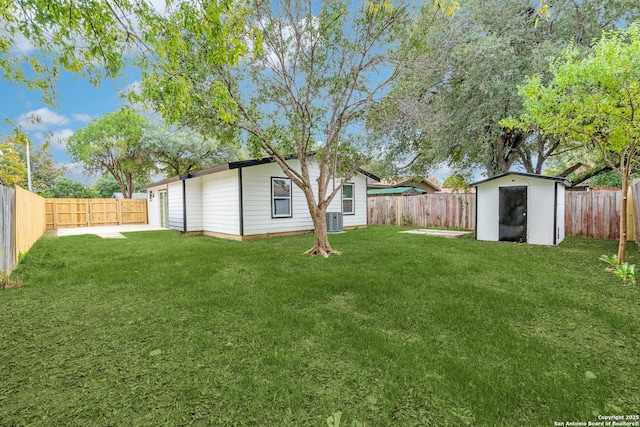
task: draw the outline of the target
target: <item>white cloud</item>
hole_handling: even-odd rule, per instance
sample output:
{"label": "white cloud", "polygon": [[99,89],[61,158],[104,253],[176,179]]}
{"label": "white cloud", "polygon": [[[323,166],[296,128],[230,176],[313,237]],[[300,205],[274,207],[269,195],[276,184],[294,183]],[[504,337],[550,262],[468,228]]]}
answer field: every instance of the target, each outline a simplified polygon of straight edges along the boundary
{"label": "white cloud", "polygon": [[65,129],[60,129],[53,131],[49,139],[50,143],[51,143],[50,148],[54,150],[66,150],[66,140],[74,134],[74,130],[67,128],[63,128]]}
{"label": "white cloud", "polygon": [[64,126],[71,122],[66,116],[60,115],[45,107],[43,107],[20,115],[17,119],[18,125],[27,131],[34,130],[45,130],[53,126]]}
{"label": "white cloud", "polygon": [[72,114],[73,121],[74,120],[80,122],[87,123],[91,121],[92,119],[91,115],[87,114]]}

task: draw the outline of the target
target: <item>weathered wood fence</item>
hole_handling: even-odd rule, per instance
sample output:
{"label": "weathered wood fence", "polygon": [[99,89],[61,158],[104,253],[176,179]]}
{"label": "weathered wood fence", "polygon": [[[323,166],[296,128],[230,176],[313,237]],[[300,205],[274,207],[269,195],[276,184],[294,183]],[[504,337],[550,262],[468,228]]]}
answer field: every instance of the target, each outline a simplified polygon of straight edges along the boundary
{"label": "weathered wood fence", "polygon": [[[475,194],[427,194],[423,195],[399,197],[395,196],[373,197],[368,198],[368,224],[384,224],[442,228],[475,229]],[[604,239],[619,239],[620,204],[622,196],[620,190],[593,190],[591,191],[567,191],[565,201],[565,235],[570,236],[583,236]],[[633,207],[635,203],[635,212],[640,212],[640,182],[634,185],[634,197],[630,199],[628,222],[628,235],[630,240],[634,239],[635,233],[631,230],[640,229],[640,213],[634,220]]]}
{"label": "weathered wood fence", "polygon": [[0,185],[0,272],[4,272],[10,274],[15,264],[15,229],[14,225],[15,215],[15,189],[6,187]]}
{"label": "weathered wood fence", "polygon": [[27,252],[46,230],[45,217],[45,199],[35,194],[29,192],[17,186],[16,189],[0,186],[0,271],[10,274],[18,261],[19,255]]}
{"label": "weathered wood fence", "polygon": [[384,224],[429,227],[467,229],[475,229],[475,194],[427,194],[429,195],[406,196],[402,197],[394,196],[368,197],[368,219],[370,224]]}
{"label": "weathered wood fence", "polygon": [[146,224],[148,219],[147,214],[147,199],[117,199],[113,198],[91,199],[71,199],[57,198],[55,199],[46,199],[46,225],[48,229],[95,226],[131,224]]}
{"label": "weathered wood fence", "polygon": [[[619,239],[620,207],[622,199],[622,191],[608,190],[592,190],[590,191],[567,191],[565,199],[565,235],[572,236],[592,237],[602,239]],[[633,227],[633,211],[628,218],[629,226]]]}

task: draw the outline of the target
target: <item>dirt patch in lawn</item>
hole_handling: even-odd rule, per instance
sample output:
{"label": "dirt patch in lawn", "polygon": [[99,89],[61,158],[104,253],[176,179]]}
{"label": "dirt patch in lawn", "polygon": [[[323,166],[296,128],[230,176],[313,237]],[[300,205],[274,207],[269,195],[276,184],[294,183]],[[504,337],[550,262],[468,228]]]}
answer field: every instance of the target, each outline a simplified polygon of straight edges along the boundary
{"label": "dirt patch in lawn", "polygon": [[458,238],[465,235],[471,234],[473,232],[467,231],[444,230],[436,229],[417,229],[413,230],[402,231],[401,233],[414,234],[418,234],[434,236],[439,236],[449,238]]}

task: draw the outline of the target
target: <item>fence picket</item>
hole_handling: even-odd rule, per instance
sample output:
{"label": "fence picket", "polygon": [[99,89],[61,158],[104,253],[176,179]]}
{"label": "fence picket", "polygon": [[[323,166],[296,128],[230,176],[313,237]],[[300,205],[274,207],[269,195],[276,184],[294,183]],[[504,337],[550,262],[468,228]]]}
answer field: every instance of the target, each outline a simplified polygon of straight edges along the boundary
{"label": "fence picket", "polygon": [[147,224],[147,199],[114,199],[103,198],[101,199],[47,199],[47,225],[48,229],[127,224]]}

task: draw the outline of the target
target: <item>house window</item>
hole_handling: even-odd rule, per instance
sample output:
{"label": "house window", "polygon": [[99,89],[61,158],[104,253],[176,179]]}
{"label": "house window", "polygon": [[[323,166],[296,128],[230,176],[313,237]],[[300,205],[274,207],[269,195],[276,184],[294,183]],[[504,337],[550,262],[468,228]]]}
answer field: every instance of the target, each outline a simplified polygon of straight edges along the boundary
{"label": "house window", "polygon": [[276,218],[281,217],[292,217],[291,202],[291,180],[288,178],[271,178],[272,194],[272,217]]}
{"label": "house window", "polygon": [[343,214],[354,214],[354,183],[344,183],[342,190],[342,210]]}

